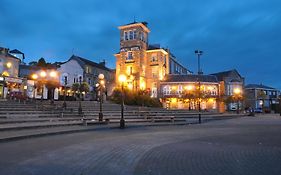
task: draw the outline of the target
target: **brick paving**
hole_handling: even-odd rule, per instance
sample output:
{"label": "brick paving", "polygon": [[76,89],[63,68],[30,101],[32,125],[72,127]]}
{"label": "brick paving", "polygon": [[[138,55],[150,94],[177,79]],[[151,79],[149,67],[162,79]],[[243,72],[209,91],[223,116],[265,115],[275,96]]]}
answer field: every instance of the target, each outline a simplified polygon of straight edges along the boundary
{"label": "brick paving", "polygon": [[38,174],[43,175],[48,174],[57,175],[62,174],[77,175],[122,174],[126,175],[133,174],[145,174],[149,175],[164,174],[189,174],[193,175],[218,174],[235,175],[246,174],[261,175],[265,174],[276,175],[281,173],[281,167],[279,166],[281,161],[281,117],[276,115],[268,115],[264,116],[236,118],[235,119],[215,121],[198,125],[166,126],[142,127],[133,127],[122,130],[118,129],[109,129],[80,133],[76,133],[35,138],[0,143],[0,174]]}

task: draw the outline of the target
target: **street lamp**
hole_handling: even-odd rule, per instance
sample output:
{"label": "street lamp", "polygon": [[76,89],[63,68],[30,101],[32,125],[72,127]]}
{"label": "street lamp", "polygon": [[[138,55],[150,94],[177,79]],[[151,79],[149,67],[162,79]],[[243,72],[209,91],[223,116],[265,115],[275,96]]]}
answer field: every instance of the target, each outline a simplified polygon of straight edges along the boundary
{"label": "street lamp", "polygon": [[203,73],[202,72],[200,66],[200,57],[203,53],[203,51],[197,50],[195,50],[195,53],[198,57],[198,83],[199,87],[198,98],[198,113],[199,113],[198,115],[199,123],[201,123],[201,100],[200,102],[201,94],[201,85],[199,76]]}
{"label": "street lamp", "polygon": [[98,85],[100,92],[100,100],[99,98],[100,102],[100,106],[99,119],[100,122],[103,121],[102,105],[103,99],[103,89],[105,84],[104,79],[104,74],[99,74],[98,79],[99,77],[99,85]]}
{"label": "street lamp", "polygon": [[81,96],[81,86],[82,80],[82,76],[79,76],[79,98],[80,96],[79,101],[78,114],[82,115],[82,111],[81,100],[82,99]]}
{"label": "street lamp", "polygon": [[64,76],[64,98],[63,107],[65,110],[67,105],[66,104],[66,90],[67,80],[67,76]]}
{"label": "street lamp", "polygon": [[123,129],[125,128],[124,111],[124,83],[125,83],[127,79],[125,75],[119,75],[118,79],[121,84],[121,101],[122,99],[121,104],[121,115],[120,124],[120,128]]}
{"label": "street lamp", "polygon": [[233,91],[235,96],[237,99],[237,114],[239,114],[239,100],[241,93],[241,89],[239,88],[235,88]]}

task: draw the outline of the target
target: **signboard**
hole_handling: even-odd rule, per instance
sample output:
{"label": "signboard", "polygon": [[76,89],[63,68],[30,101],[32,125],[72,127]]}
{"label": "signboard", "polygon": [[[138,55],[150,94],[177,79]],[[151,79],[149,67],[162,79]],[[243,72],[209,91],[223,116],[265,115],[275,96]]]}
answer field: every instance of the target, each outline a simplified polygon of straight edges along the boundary
{"label": "signboard", "polygon": [[21,83],[24,81],[21,79],[17,78],[5,77],[5,81],[15,83]]}

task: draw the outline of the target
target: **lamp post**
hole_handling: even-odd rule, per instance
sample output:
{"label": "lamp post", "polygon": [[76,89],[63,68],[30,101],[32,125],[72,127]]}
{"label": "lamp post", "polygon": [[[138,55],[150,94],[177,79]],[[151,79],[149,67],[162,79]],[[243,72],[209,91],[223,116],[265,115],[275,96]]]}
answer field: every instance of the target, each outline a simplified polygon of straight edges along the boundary
{"label": "lamp post", "polygon": [[99,74],[98,79],[99,77],[99,86],[98,84],[100,92],[99,96],[100,94],[100,100],[99,98],[100,102],[100,106],[99,119],[100,122],[103,121],[102,105],[103,101],[103,89],[105,84],[104,79],[104,74]]}
{"label": "lamp post", "polygon": [[125,75],[120,75],[118,79],[121,84],[121,115],[120,124],[120,128],[123,129],[125,128],[124,111],[124,83],[125,83],[127,79]]}
{"label": "lamp post", "polygon": [[82,115],[82,111],[81,100],[82,99],[81,96],[81,88],[82,78],[83,77],[79,76],[79,101],[78,114]]}
{"label": "lamp post", "polygon": [[201,94],[201,85],[199,76],[203,73],[202,72],[200,66],[200,57],[203,53],[203,51],[197,50],[195,50],[195,54],[197,55],[198,59],[198,83],[199,87],[198,98],[198,113],[199,125],[201,122],[201,100],[200,102]]}
{"label": "lamp post", "polygon": [[234,92],[234,94],[237,99],[237,111],[236,111],[238,115],[239,113],[239,100],[241,93],[241,89],[239,88],[235,88],[233,92]]}
{"label": "lamp post", "polygon": [[65,110],[67,105],[66,104],[66,90],[67,80],[67,76],[64,76],[64,98],[63,107]]}

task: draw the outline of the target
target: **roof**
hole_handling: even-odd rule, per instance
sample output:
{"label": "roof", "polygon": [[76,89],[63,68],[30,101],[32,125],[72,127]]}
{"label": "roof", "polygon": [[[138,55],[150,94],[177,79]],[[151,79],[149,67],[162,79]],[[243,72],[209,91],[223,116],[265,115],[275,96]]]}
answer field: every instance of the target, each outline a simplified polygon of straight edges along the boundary
{"label": "roof", "polygon": [[150,31],[148,28],[147,24],[149,23],[145,22],[140,22],[134,21],[134,22],[117,27],[120,29],[124,29],[130,27],[141,26],[145,31],[149,33]]}
{"label": "roof", "polygon": [[144,21],[143,22],[139,22],[135,21],[134,22],[126,24],[123,26],[129,25],[136,24],[140,23],[146,26],[147,28],[148,23]]}
{"label": "roof", "polygon": [[102,64],[97,63],[81,57],[74,55],[73,54],[69,60],[73,59],[78,61],[79,64],[83,67],[85,64],[90,65],[94,67],[95,67],[105,70],[110,71],[112,70],[108,68]]}
{"label": "roof", "polygon": [[270,89],[274,90],[275,88],[263,85],[264,84],[249,84],[245,86],[245,89]]}
{"label": "roof", "polygon": [[225,71],[211,74],[209,75],[213,75],[217,76],[218,80],[222,81],[224,78],[225,77],[229,76],[231,73],[235,72],[238,76],[242,77],[238,72],[236,69],[232,69],[232,70]]}
{"label": "roof", "polygon": [[214,83],[218,83],[217,77],[212,75],[180,75],[170,74],[165,76],[165,80],[162,82],[198,82],[196,81],[205,82]]}
{"label": "roof", "polygon": [[25,54],[20,51],[16,49],[9,51],[11,53],[20,54]]}

